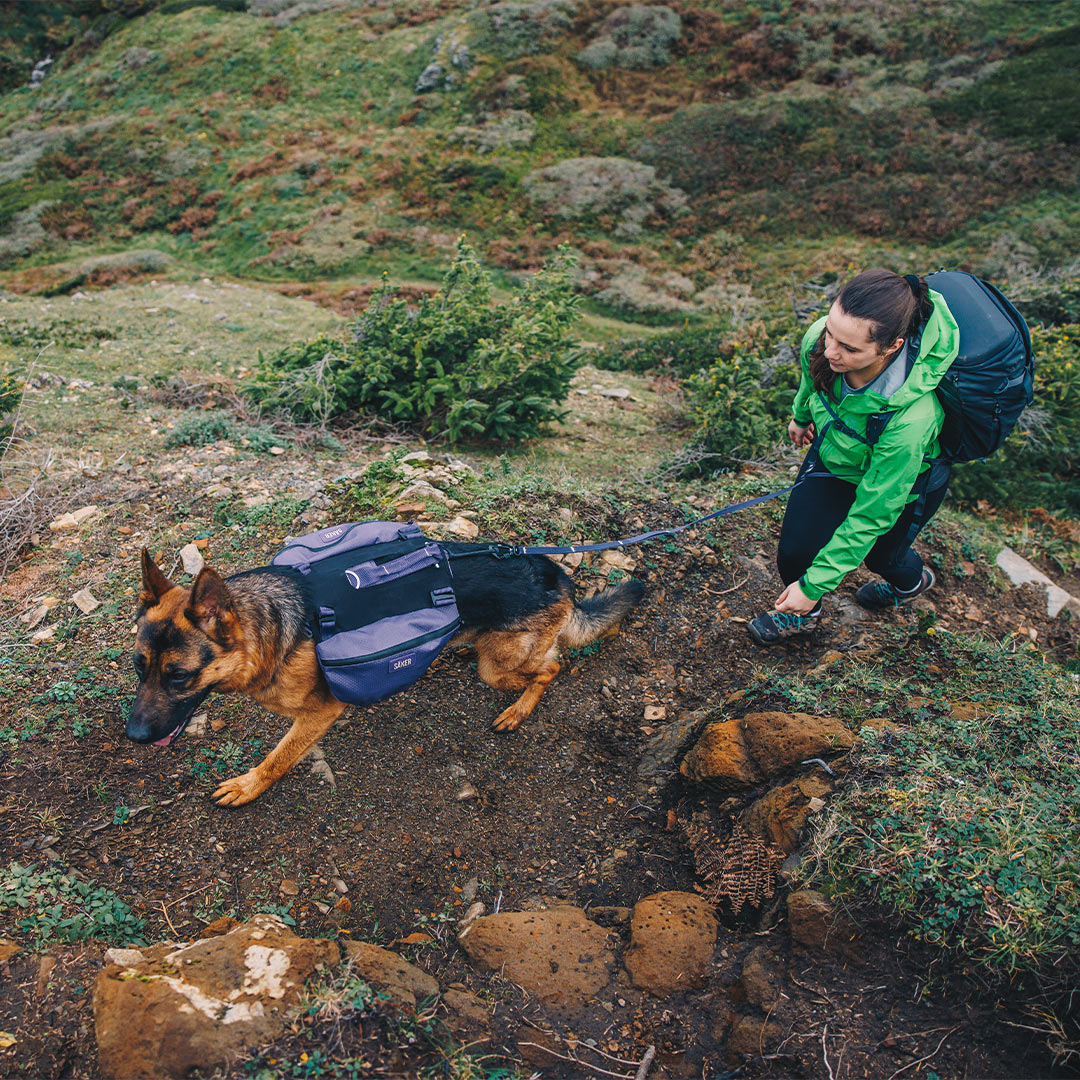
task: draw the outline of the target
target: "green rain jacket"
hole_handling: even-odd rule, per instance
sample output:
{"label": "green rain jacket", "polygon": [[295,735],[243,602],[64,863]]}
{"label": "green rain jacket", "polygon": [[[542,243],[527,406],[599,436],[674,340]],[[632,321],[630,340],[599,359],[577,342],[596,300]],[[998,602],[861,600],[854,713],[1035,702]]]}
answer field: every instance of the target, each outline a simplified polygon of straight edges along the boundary
{"label": "green rain jacket", "polygon": [[818,319],[805,333],[801,348],[801,382],[793,403],[794,422],[804,427],[813,422],[817,434],[828,429],[819,447],[821,462],[831,473],[857,485],[855,500],[846,517],[798,583],[806,596],[813,601],[836,589],[847,574],[860,565],[878,539],[894,525],[907,504],[919,496],[914,488],[919,475],[930,467],[927,459],[936,455],[945,412],[933,391],[957,355],[959,344],[959,329],[941,294],[930,290],[933,311],[924,328],[918,354],[903,385],[889,398],[870,390],[841,397],[839,374],[830,405],[847,426],[865,436],[869,416],[886,411],[895,413],[873,448],[837,429],[821,397],[814,391],[809,371],[809,354],[823,331],[827,318]]}

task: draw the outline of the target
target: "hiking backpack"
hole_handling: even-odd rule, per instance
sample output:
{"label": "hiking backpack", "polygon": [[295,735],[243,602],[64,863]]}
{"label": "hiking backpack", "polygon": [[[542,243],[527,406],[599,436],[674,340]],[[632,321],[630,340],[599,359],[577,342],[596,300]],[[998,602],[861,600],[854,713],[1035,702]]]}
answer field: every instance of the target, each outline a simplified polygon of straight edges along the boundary
{"label": "hiking backpack", "polygon": [[1033,398],[1034,365],[1029,330],[1022,316],[993,284],[961,271],[940,271],[926,276],[927,285],[942,295],[959,328],[959,352],[935,391],[946,413],[940,440],[940,458],[951,464],[985,458],[999,448]]}
{"label": "hiking backpack", "polygon": [[317,617],[316,625],[310,626],[318,660],[333,696],[344,703],[363,705],[377,702],[409,686],[423,674],[461,625],[447,555],[438,544],[424,537],[415,524],[371,521],[339,525],[295,539],[274,556],[271,566],[287,568],[302,576],[305,592]]}
{"label": "hiking backpack", "polygon": [[[951,465],[985,458],[1000,448],[1033,397],[1034,363],[1028,326],[1014,306],[990,283],[962,271],[940,271],[926,276],[927,285],[942,295],[959,328],[959,352],[935,390],[945,413],[937,457],[933,461],[936,476],[943,472],[946,478]],[[869,415],[865,436],[842,421],[825,394],[818,394],[838,430],[873,447],[896,412],[886,411]],[[918,356],[922,333],[921,327],[908,344],[910,356]]]}

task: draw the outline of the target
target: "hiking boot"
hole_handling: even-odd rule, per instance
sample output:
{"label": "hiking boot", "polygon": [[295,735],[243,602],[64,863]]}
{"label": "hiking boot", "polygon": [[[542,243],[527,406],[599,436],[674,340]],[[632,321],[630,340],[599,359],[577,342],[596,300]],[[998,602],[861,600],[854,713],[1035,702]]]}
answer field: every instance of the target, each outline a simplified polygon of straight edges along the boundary
{"label": "hiking boot", "polygon": [[759,615],[748,624],[748,629],[751,636],[759,645],[768,646],[780,643],[783,639],[799,635],[807,634],[816,628],[821,614],[820,605],[816,610],[804,615],[773,610]]}
{"label": "hiking boot", "polygon": [[933,587],[936,579],[931,569],[924,566],[920,583],[913,589],[907,592],[900,591],[890,584],[882,580],[865,584],[857,589],[854,595],[855,601],[863,608],[872,611],[881,611],[896,607],[904,606]]}

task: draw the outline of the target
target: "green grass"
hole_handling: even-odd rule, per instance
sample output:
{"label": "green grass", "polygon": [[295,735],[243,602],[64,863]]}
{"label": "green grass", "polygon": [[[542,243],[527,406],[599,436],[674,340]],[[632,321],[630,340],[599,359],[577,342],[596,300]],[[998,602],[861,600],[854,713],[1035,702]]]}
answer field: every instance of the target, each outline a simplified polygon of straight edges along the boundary
{"label": "green grass", "polygon": [[902,724],[896,731],[865,728],[852,762],[852,781],[843,786],[819,826],[803,875],[845,898],[870,898],[899,914],[917,937],[949,947],[1006,973],[1037,971],[1061,986],[1073,977],[1080,936],[1080,830],[1071,809],[1080,801],[1080,692],[1074,680],[1032,647],[1007,640],[1003,645],[936,629],[930,617],[908,640],[895,639],[877,662],[850,660],[831,667],[829,680],[796,677],[786,689],[793,706],[843,716],[856,728],[866,716],[890,716]]}

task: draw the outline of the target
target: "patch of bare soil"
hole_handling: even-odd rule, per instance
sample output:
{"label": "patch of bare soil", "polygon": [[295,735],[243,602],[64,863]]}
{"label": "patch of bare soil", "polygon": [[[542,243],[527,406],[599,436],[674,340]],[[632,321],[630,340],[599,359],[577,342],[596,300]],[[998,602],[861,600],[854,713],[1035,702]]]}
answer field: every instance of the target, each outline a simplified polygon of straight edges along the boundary
{"label": "patch of bare soil", "polygon": [[[943,955],[913,944],[892,924],[861,919],[858,938],[842,953],[792,953],[781,901],[725,919],[736,936],[704,989],[657,1001],[626,983],[570,1023],[554,1018],[510,982],[472,970],[454,940],[455,923],[473,895],[490,910],[519,910],[560,899],[595,911],[626,936],[627,924],[611,913],[660,890],[695,888],[692,860],[668,813],[702,794],[685,788],[678,774],[679,746],[656,755],[657,722],[644,720],[645,706],[665,706],[667,722],[700,716],[748,683],[762,663],[811,668],[829,651],[872,648],[881,626],[853,607],[850,580],[811,641],[763,656],[742,625],[780,592],[768,558],[776,535],[776,513],[725,526],[716,559],[655,546],[640,554],[638,572],[651,582],[645,602],[623,631],[594,654],[570,657],[529,721],[513,735],[496,734],[489,726],[510,698],[479,681],[468,653],[446,653],[412,690],[373,707],[352,710],[321,746],[335,784],[303,763],[250,806],[224,810],[208,797],[221,778],[245,770],[281,736],[285,725],[249,703],[210,699],[206,735],[187,734],[168,749],[127,743],[120,711],[110,699],[87,696],[80,710],[92,733],[42,732],[0,751],[0,841],[6,860],[54,864],[111,888],[144,918],[149,939],[191,939],[222,914],[244,919],[261,909],[288,913],[301,935],[336,935],[393,946],[440,981],[473,989],[493,1007],[492,1063],[524,1058],[523,1042],[547,1044],[556,1054],[531,1049],[524,1070],[555,1078],[600,1075],[599,1068],[634,1073],[552,1039],[573,1035],[620,1059],[639,1061],[649,1045],[658,1048],[652,1077],[1004,1077],[1057,1075],[1016,988],[986,985]],[[97,1077],[88,989],[102,964],[101,949],[53,945],[42,957],[25,950],[9,958],[0,992],[0,1028],[15,1040],[0,1052],[0,1073],[49,1077]],[[998,635],[1021,626],[1046,641],[1052,635],[1033,595],[993,592],[984,568],[961,579],[945,573],[932,599],[940,619]],[[783,991],[776,1006],[742,1030],[741,1055],[731,1055],[732,989],[752,948],[767,945]],[[77,631],[66,649],[40,654],[43,685],[71,675],[80,635],[128,649],[130,612]],[[380,1041],[377,1017],[354,1024],[339,1051],[366,1047],[372,1075],[413,1075],[420,1064]],[[659,503],[635,510],[649,528],[676,519],[675,507]],[[0,935],[25,944],[18,908],[0,912]],[[752,1023],[780,1025],[777,1040],[755,1043]],[[14,716],[31,692],[14,690],[4,695],[4,711]],[[296,1055],[311,1045],[285,1042],[281,1053]],[[886,617],[917,622],[918,611]]]}

